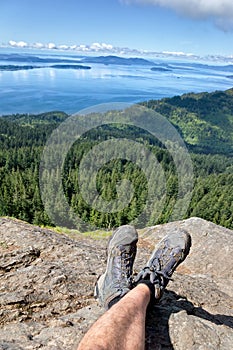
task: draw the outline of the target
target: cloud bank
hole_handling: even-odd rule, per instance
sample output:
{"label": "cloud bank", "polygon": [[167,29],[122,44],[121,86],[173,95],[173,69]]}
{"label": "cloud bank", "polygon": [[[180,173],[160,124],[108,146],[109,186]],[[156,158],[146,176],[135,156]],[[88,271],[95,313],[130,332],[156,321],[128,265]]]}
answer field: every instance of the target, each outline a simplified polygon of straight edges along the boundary
{"label": "cloud bank", "polygon": [[143,50],[125,47],[117,47],[110,44],[104,43],[100,43],[96,42],[89,45],[85,44],[81,44],[67,45],[66,44],[58,45],[52,42],[46,43],[42,43],[38,42],[34,43],[28,43],[24,41],[20,41],[10,40],[7,44],[1,43],[0,47],[8,47],[17,48],[45,50],[58,51],[71,51],[76,52],[82,54],[86,54],[91,53],[89,54],[97,53],[106,55],[117,55],[136,56],[136,57],[140,56],[142,57],[147,56],[162,57],[166,57],[170,56],[177,57],[190,58],[197,59],[200,57],[192,53],[178,52],[174,52],[162,51],[164,52]]}
{"label": "cloud bank", "polygon": [[42,49],[50,50],[55,51],[55,50],[66,51],[76,51],[82,53],[102,53],[106,54],[131,55],[151,55],[151,54],[160,56],[163,55],[168,56],[168,55],[184,57],[191,57],[196,58],[200,57],[193,54],[194,53],[174,52],[170,52],[166,51],[162,52],[157,52],[145,50],[133,49],[126,47],[116,47],[110,44],[96,42],[89,45],[84,44],[76,45],[65,45],[67,44],[59,45],[51,42],[47,43],[42,43],[38,42],[34,43],[28,43],[24,41],[18,41],[10,40],[7,45],[3,44],[3,47],[25,48]]}
{"label": "cloud bank", "polygon": [[122,0],[120,1],[129,4],[137,3],[154,5],[171,9],[187,17],[195,19],[211,19],[219,29],[226,31],[233,30],[233,0]]}
{"label": "cloud bank", "polygon": [[8,46],[12,47],[25,48],[45,49],[54,50],[73,50],[83,52],[118,52],[125,49],[119,49],[121,48],[114,47],[110,44],[102,43],[93,43],[90,45],[86,45],[82,44],[78,45],[65,45],[67,44],[58,45],[52,42],[46,43],[42,43],[38,42],[34,43],[28,43],[24,41],[17,41],[11,40],[8,42]]}
{"label": "cloud bank", "polygon": [[51,42],[49,43],[42,43],[38,42],[34,43],[28,43],[24,41],[20,41],[10,40],[7,44],[1,43],[0,47],[6,48],[9,47],[16,48],[44,50],[57,51],[68,51],[78,53],[82,55],[97,53],[105,55],[117,55],[141,57],[150,57],[157,58],[169,57],[186,59],[197,60],[202,59],[210,61],[227,62],[233,62],[233,56],[210,55],[206,56],[201,56],[190,53],[179,51],[155,51],[141,50],[125,47],[116,47],[110,44],[102,43],[93,43],[89,45],[83,44],[75,45],[65,45],[67,44],[59,45]]}

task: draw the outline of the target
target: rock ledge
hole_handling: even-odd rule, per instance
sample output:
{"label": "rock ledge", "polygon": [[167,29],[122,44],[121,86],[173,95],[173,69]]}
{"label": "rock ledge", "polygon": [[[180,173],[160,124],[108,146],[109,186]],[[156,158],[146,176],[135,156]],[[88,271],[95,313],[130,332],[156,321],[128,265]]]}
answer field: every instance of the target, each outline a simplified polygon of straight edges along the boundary
{"label": "rock ledge", "polygon": [[[93,297],[93,287],[97,277],[105,268],[105,251],[107,243],[106,239],[95,240],[78,235],[73,238],[31,225],[18,220],[0,218],[0,350],[27,350],[31,349],[58,350],[74,350],[85,330],[104,312],[96,303]],[[178,228],[184,228],[191,234],[193,243],[190,254],[174,275],[174,281],[170,283],[160,303],[148,312],[146,331],[146,349],[205,350],[230,350],[233,345],[233,242],[233,231],[224,228],[198,218],[191,218],[187,220],[147,228],[141,231],[135,268],[136,271],[143,267],[155,244],[168,232]]]}

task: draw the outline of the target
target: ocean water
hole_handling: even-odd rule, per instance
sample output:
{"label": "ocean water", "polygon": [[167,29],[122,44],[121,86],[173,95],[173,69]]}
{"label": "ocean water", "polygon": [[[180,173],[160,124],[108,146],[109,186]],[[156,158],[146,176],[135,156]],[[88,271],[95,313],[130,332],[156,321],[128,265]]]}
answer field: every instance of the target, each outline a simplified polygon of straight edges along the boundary
{"label": "ocean water", "polygon": [[[169,65],[170,71],[151,71],[150,67],[146,66],[129,66],[94,64],[86,64],[92,67],[90,70],[57,69],[49,67],[30,70],[10,71],[0,71],[0,115],[16,113],[38,113],[56,110],[63,111],[70,114],[75,113],[85,108],[103,103],[114,102],[125,102],[134,103],[152,99],[158,99],[190,92],[197,92],[223,90],[233,87],[233,79],[227,76],[233,75],[233,66],[224,68],[216,64],[215,66],[199,65],[190,61],[184,62],[168,60],[159,60],[151,58],[157,65],[165,66]],[[0,65],[5,64],[23,65],[31,63],[15,62],[7,62],[1,59],[0,54]],[[44,65],[44,63],[35,65]]]}

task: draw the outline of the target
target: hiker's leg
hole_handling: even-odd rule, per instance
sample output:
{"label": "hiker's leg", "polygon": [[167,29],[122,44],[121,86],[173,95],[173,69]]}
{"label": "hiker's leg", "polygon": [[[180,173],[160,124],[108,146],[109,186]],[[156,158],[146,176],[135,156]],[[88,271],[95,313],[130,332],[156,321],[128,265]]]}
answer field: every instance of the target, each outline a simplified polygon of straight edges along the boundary
{"label": "hiker's leg", "polygon": [[143,350],[145,346],[145,325],[146,311],[150,298],[151,292],[147,285],[143,284],[139,284],[115,304],[97,320],[86,334],[79,345],[77,350]]}

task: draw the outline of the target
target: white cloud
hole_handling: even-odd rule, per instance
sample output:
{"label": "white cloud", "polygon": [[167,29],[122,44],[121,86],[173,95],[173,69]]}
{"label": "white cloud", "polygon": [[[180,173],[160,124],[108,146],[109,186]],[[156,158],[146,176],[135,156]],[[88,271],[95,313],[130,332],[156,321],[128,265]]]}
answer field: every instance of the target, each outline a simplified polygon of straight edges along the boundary
{"label": "white cloud", "polygon": [[11,39],[8,44],[8,45],[12,47],[21,47],[21,48],[25,47],[37,49],[62,50],[68,50],[77,52],[88,53],[94,53],[92,52],[103,54],[109,54],[139,56],[153,55],[156,57],[172,56],[175,57],[179,56],[188,57],[195,55],[182,52],[153,52],[145,50],[132,49],[127,47],[116,47],[110,44],[104,43],[100,43],[96,42],[89,45],[83,44],[65,45],[67,44],[58,45],[54,43],[42,43],[38,42],[30,44],[26,43],[27,42],[21,41],[17,42]]}
{"label": "white cloud", "polygon": [[16,46],[16,41],[12,40],[10,40],[9,43],[10,46]]}
{"label": "white cloud", "polygon": [[17,43],[18,47],[23,47],[21,48],[26,47],[29,45],[27,43],[23,41],[20,41]]}
{"label": "white cloud", "polygon": [[24,47],[40,49],[44,49],[55,50],[53,49],[60,50],[71,50],[85,52],[114,52],[118,52],[119,50],[118,48],[114,48],[113,45],[105,43],[100,43],[96,42],[89,45],[82,44],[78,45],[74,44],[75,45],[68,45],[64,44],[60,45],[56,45],[56,44],[51,42],[42,44],[44,43],[37,42],[30,44],[27,43],[23,41],[18,41],[10,40],[8,43],[9,46],[14,47],[19,47],[24,48]]}
{"label": "white cloud", "polygon": [[84,54],[93,53],[97,53],[107,55],[114,55],[132,57],[148,57],[148,59],[153,59],[158,58],[169,57],[187,59],[195,60],[204,59],[216,61],[221,62],[233,63],[233,56],[227,56],[215,55],[203,57],[196,55],[192,53],[187,53],[180,51],[164,51],[162,52],[145,50],[141,50],[125,47],[116,47],[110,44],[102,43],[94,43],[90,45],[83,44],[63,45],[57,45],[54,43],[38,43],[40,42],[30,44],[23,41],[18,41],[10,40],[7,44],[1,43],[0,47],[15,47],[40,49],[61,50],[67,50]]}
{"label": "white cloud", "polygon": [[47,45],[46,43],[46,48],[51,49],[55,49],[56,47],[57,46],[53,43],[48,43]]}
{"label": "white cloud", "polygon": [[102,48],[108,50],[110,50],[110,52],[113,48],[113,46],[109,44],[102,43]]}
{"label": "white cloud", "polygon": [[77,47],[77,45],[72,45],[68,48],[71,50],[75,50]]}
{"label": "white cloud", "polygon": [[27,43],[23,41],[19,41],[17,42],[13,40],[10,40],[9,43],[10,46],[24,48],[24,47],[28,47],[28,43]]}
{"label": "white cloud", "polygon": [[233,0],[119,0],[127,4],[134,3],[148,4],[168,8],[174,10],[179,13],[188,17],[196,19],[205,19],[209,18],[213,20],[216,25],[221,29],[225,31],[232,30],[233,28]]}
{"label": "white cloud", "polygon": [[[61,50],[67,50],[71,48],[67,45],[63,44],[62,45],[58,45],[58,47],[57,48]],[[55,44],[55,46],[56,46],[56,45]]]}
{"label": "white cloud", "polygon": [[103,43],[94,43],[90,45],[90,49],[96,51],[111,50],[109,51],[113,50],[113,46],[109,44]]}
{"label": "white cloud", "polygon": [[135,57],[148,57],[148,59],[153,59],[158,58],[169,57],[196,60],[204,59],[227,63],[233,63],[233,56],[212,55],[204,57],[199,56],[192,53],[187,53],[180,51],[165,51],[161,52],[157,51],[141,50],[125,47],[116,47],[110,44],[102,43],[94,43],[90,45],[83,44],[63,45],[57,45],[54,43],[42,43],[38,42],[34,43],[27,43],[23,41],[18,41],[10,40],[7,44],[1,43],[0,47],[15,47],[40,49],[61,50],[67,50],[84,54],[93,53],[97,53],[109,55],[119,55]]}
{"label": "white cloud", "polygon": [[37,42],[31,45],[33,46],[31,47],[35,48],[40,49],[44,48],[44,44]]}
{"label": "white cloud", "polygon": [[189,57],[194,57],[195,55],[191,53],[185,53],[181,51],[178,52],[174,51],[163,51],[162,53],[166,55],[174,56]]}
{"label": "white cloud", "polygon": [[86,50],[86,52],[90,51],[89,47],[86,45],[82,44],[80,45],[75,47],[75,50],[85,52]]}

